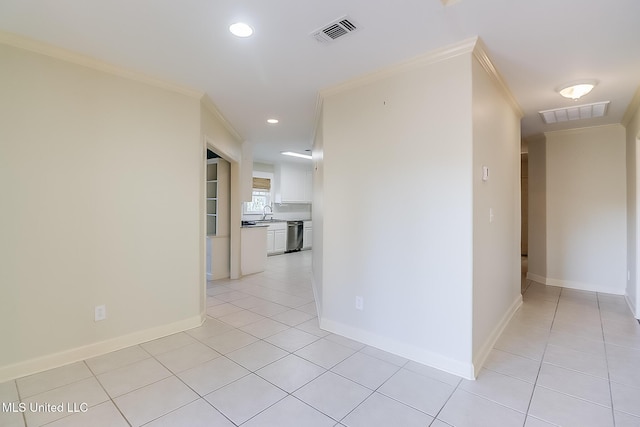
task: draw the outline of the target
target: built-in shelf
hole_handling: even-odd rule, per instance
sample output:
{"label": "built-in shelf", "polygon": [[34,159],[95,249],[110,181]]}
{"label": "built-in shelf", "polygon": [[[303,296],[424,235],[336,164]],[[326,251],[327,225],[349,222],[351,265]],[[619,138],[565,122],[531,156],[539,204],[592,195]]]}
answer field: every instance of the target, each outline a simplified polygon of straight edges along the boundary
{"label": "built-in shelf", "polygon": [[209,160],[207,163],[207,168],[206,173],[207,177],[206,186],[206,196],[207,236],[217,236],[218,228],[218,165],[217,160]]}
{"label": "built-in shelf", "polygon": [[230,163],[221,158],[209,158],[206,163],[205,190],[206,251],[206,264],[207,280],[213,280],[226,278],[230,277]]}

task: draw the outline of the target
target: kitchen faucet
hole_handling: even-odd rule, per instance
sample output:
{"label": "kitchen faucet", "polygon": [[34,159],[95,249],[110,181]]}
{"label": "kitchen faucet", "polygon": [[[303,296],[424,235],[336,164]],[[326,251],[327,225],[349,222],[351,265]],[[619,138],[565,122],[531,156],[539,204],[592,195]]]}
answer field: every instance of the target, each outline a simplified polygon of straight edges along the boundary
{"label": "kitchen faucet", "polygon": [[272,219],[273,219],[273,215],[272,206],[270,205],[265,205],[263,209],[263,216],[262,220],[266,220],[266,218],[268,214],[267,212],[267,208],[269,208]]}

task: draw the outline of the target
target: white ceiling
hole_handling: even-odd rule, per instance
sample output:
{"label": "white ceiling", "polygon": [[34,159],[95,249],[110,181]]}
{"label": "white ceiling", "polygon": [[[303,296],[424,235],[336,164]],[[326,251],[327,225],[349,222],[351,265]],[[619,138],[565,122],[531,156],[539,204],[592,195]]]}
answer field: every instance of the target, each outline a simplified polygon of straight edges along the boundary
{"label": "white ceiling", "polygon": [[[0,29],[52,44],[207,93],[240,135],[254,145],[254,160],[270,162],[281,161],[280,151],[289,150],[302,151],[311,147],[316,114],[317,93],[321,89],[473,36],[479,36],[486,46],[489,55],[523,110],[522,133],[525,137],[541,132],[589,125],[619,123],[640,82],[640,0],[461,0],[445,7],[440,0],[322,0],[0,0]],[[606,118],[545,126],[537,111],[599,101],[612,101]],[[360,26],[360,30],[329,44],[321,44],[310,36],[311,32],[345,14]],[[600,82],[592,92],[577,102],[561,98],[554,89],[563,84],[578,79],[595,79]],[[243,20],[255,28],[254,37],[237,39],[228,32],[228,25]],[[270,116],[281,120],[276,126],[265,123]]]}

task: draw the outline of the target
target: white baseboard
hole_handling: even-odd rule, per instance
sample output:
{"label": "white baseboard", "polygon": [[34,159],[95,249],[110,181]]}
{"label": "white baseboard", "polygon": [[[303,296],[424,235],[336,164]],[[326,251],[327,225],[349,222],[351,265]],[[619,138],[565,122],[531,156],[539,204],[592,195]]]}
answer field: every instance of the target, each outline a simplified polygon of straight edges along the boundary
{"label": "white baseboard", "polygon": [[624,296],[628,306],[633,315],[636,319],[640,319],[640,313],[637,309],[636,306],[626,293]]}
{"label": "white baseboard", "polygon": [[322,315],[322,301],[318,294],[317,289],[315,278],[313,275],[313,270],[312,273],[311,281],[312,285],[312,289],[314,296],[314,300],[316,307],[317,315],[318,319],[320,319]]}
{"label": "white baseboard", "polygon": [[500,320],[476,355],[473,359],[474,379],[478,375],[480,370],[486,361],[486,360],[498,339],[518,309],[523,304],[522,295],[518,295]]}
{"label": "white baseboard", "polygon": [[546,284],[546,277],[541,276],[527,272],[526,279],[529,280],[537,282],[542,284]]}
{"label": "white baseboard", "polygon": [[467,379],[474,379],[474,372],[472,363],[457,360],[417,347],[366,331],[356,328],[328,319],[323,319],[319,317],[320,321],[320,328],[388,352],[435,368]]}
{"label": "white baseboard", "polygon": [[17,378],[55,368],[72,363],[98,356],[130,346],[135,345],[200,326],[204,321],[207,315],[203,313],[181,321],[136,332],[106,340],[48,355],[0,367],[0,383]]}
{"label": "white baseboard", "polygon": [[587,291],[619,295],[624,295],[625,291],[624,288],[617,289],[591,283],[571,281],[558,279],[549,278],[529,273],[527,273],[527,279],[546,285],[566,288],[571,289]]}

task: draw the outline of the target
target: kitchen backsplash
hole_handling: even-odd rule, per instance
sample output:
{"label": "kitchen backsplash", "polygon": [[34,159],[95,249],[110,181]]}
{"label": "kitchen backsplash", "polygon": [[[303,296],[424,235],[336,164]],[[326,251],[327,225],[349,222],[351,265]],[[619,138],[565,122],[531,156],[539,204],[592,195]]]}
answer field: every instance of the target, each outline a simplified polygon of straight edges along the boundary
{"label": "kitchen backsplash", "polygon": [[[273,217],[278,219],[289,220],[311,220],[311,204],[281,204],[273,203]],[[262,215],[248,214],[243,214],[242,219],[245,220],[255,220],[262,219]]]}

